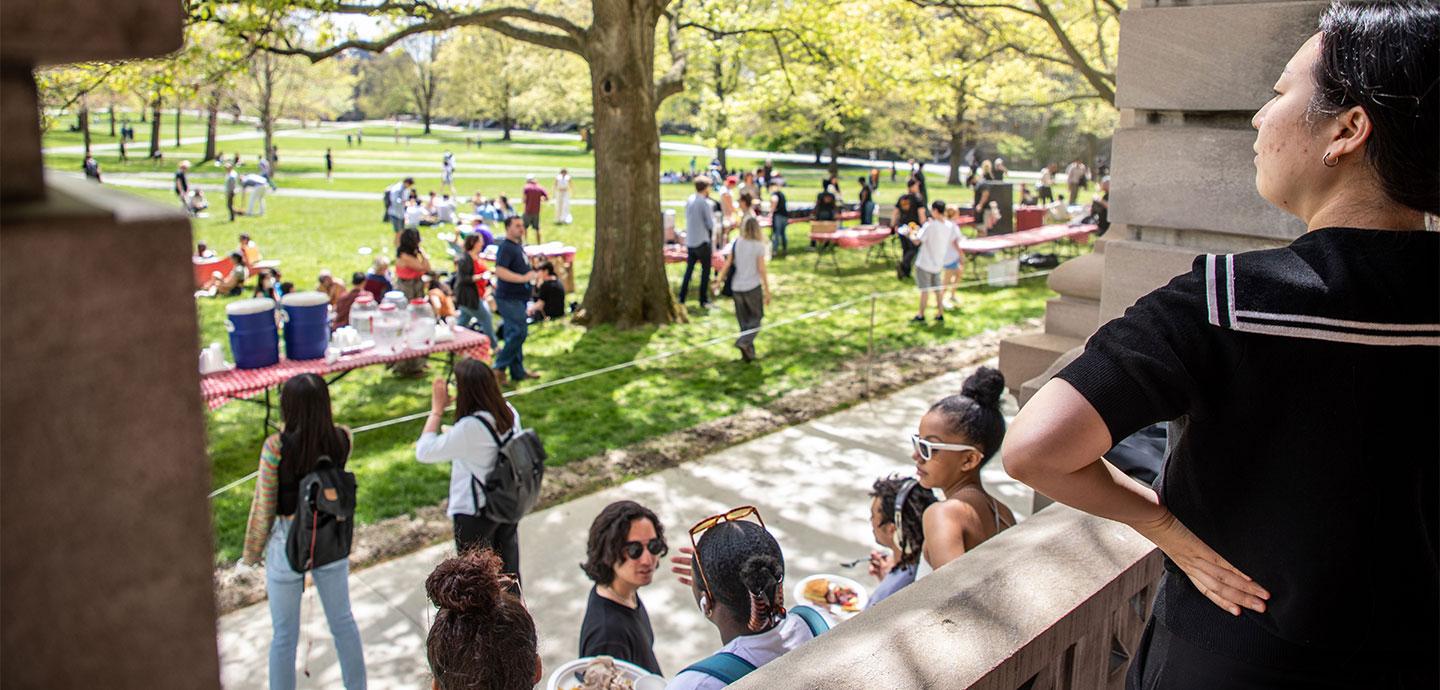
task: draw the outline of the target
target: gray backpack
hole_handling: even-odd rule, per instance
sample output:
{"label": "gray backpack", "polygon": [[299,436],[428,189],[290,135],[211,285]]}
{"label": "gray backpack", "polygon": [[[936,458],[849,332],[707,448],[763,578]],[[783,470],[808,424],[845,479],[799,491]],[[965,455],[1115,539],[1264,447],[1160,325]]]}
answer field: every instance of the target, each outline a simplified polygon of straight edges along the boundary
{"label": "gray backpack", "polygon": [[[502,439],[490,422],[475,414],[492,436],[499,450],[496,464],[482,486],[487,501],[480,515],[494,523],[517,524],[538,502],[547,456],[540,439],[534,430],[513,428]],[[478,483],[478,478],[472,477],[472,491]]]}

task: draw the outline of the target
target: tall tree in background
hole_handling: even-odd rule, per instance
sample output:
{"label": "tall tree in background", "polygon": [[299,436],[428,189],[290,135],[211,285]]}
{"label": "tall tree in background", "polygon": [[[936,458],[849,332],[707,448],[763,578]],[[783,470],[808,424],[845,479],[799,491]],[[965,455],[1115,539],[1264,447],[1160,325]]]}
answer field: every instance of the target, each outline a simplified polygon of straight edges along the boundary
{"label": "tall tree in background", "polygon": [[400,43],[410,58],[414,68],[414,74],[406,82],[410,86],[413,102],[423,124],[423,134],[431,134],[431,125],[439,93],[439,82],[436,69],[443,43],[441,32],[433,32],[425,35],[409,37]]}
{"label": "tall tree in background", "polygon": [[[664,270],[659,185],[659,136],[655,111],[662,102],[682,89],[688,57],[674,49],[680,32],[689,26],[667,0],[591,0],[588,27],[566,14],[521,7],[442,8],[425,0],[386,0],[379,4],[354,4],[329,0],[196,0],[191,6],[192,20],[219,22],[238,35],[268,51],[321,61],[353,48],[380,53],[404,38],[465,26],[480,26],[533,45],[576,54],[589,65],[593,113],[597,190],[595,258],[579,321],[588,324],[612,323],[623,327],[684,319],[669,289]],[[316,19],[338,15],[362,15],[398,22],[401,27],[377,39],[352,38],[314,47],[312,33],[300,30]],[[672,47],[670,67],[657,76],[655,54],[661,20],[666,18],[663,42]]]}

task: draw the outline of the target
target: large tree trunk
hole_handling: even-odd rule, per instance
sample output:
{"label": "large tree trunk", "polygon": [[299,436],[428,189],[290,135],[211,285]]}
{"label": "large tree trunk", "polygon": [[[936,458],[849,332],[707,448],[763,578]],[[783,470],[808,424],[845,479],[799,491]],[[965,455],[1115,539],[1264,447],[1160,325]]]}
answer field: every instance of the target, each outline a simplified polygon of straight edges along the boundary
{"label": "large tree trunk", "polygon": [[161,119],[162,116],[161,111],[162,101],[160,97],[156,96],[152,102],[151,133],[149,155],[151,159],[159,158],[160,153]]}
{"label": "large tree trunk", "polygon": [[215,159],[217,152],[217,128],[221,97],[219,89],[215,89],[212,93],[208,104],[206,141],[203,162]]}
{"label": "large tree trunk", "polygon": [[659,4],[647,0],[593,0],[593,23],[589,29],[586,49],[592,82],[596,199],[595,255],[580,321],[588,325],[610,323],[622,327],[673,322],[684,318],[672,295],[665,272],[659,186],[659,135],[657,126],[654,64],[655,31],[659,17]]}

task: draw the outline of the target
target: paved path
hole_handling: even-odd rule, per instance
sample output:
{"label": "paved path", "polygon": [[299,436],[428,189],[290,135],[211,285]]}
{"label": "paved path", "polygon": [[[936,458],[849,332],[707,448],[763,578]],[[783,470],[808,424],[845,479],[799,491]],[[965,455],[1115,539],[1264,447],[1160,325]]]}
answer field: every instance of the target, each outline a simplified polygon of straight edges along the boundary
{"label": "paved path", "polygon": [[[626,497],[654,508],[665,525],[672,553],[687,540],[685,529],[699,518],[742,504],[755,503],[786,553],[788,582],[819,572],[848,572],[870,585],[863,572],[841,571],[837,563],[866,555],[871,548],[868,489],[876,477],[893,472],[910,473],[908,436],[933,400],[959,390],[965,371],[942,376],[884,398],[768,435],[674,468],[535,513],[521,523],[521,548],[526,600],[538,624],[542,661],[548,670],[577,656],[578,634],[590,585],[580,570],[589,523],[605,504]],[[447,542],[351,575],[351,599],[364,641],[370,688],[429,688],[423,641],[434,613],[423,593],[424,578],[452,549]],[[663,669],[670,674],[719,647],[719,636],[697,611],[690,592],[666,568],[642,593],[656,633],[656,652]],[[270,630],[267,606],[262,603],[227,615],[218,623],[223,684],[232,690],[264,688]],[[300,688],[335,688],[341,685],[330,636],[312,588],[305,593],[305,624],[299,653],[305,654],[305,639],[314,639],[308,662],[312,678],[301,677]],[[1031,490],[1007,478],[997,457],[982,472],[987,487],[1022,518],[1030,513]],[[1008,415],[1015,412],[1014,400],[1007,400]]]}

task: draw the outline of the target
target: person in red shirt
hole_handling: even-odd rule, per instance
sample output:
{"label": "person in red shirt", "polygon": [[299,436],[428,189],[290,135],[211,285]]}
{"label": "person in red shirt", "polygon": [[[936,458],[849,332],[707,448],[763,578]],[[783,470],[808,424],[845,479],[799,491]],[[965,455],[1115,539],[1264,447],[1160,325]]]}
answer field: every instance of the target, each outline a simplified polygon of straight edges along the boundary
{"label": "person in red shirt", "polygon": [[525,229],[534,229],[536,233],[536,244],[541,244],[540,215],[541,202],[549,199],[547,191],[537,183],[535,176],[531,174],[526,176],[526,183],[523,189],[523,211],[522,218]]}

